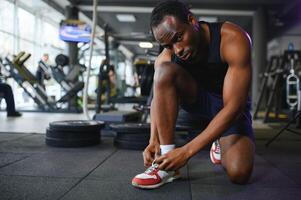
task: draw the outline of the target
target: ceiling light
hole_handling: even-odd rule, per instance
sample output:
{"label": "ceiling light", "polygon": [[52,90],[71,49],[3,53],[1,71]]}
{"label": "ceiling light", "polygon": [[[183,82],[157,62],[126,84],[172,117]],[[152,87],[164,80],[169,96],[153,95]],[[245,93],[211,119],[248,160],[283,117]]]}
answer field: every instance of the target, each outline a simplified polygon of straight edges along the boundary
{"label": "ceiling light", "polygon": [[117,14],[116,16],[118,20],[118,21],[123,22],[135,22],[136,20],[135,16],[131,14]]}
{"label": "ceiling light", "polygon": [[149,42],[140,42],[139,45],[141,48],[153,48],[153,44]]}

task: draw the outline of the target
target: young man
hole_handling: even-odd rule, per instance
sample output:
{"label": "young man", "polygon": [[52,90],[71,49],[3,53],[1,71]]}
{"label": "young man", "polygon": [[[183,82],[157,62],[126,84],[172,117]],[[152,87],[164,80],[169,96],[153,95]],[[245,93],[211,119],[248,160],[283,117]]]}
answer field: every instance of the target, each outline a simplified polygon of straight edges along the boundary
{"label": "young man", "polygon": [[[250,105],[248,94],[251,78],[251,65],[250,56],[251,42],[248,34],[238,26],[228,22],[220,23],[214,23],[198,22],[184,3],[177,1],[166,1],[158,4],[154,9],[151,16],[151,29],[156,40],[165,48],[155,61],[154,94],[151,106],[151,134],[150,143],[143,153],[144,162],[145,166],[150,166],[145,172],[134,177],[132,181],[133,185],[140,188],[155,188],[172,181],[180,176],[178,169],[184,166],[190,158],[209,144],[213,143],[210,155],[212,162],[223,166],[230,180],[234,183],[243,184],[248,181],[252,171],[254,148],[251,116],[249,111]],[[191,113],[200,116],[200,120],[205,119],[211,121],[208,125],[200,134],[187,144],[179,148],[175,148],[174,137],[175,125],[179,106]]]}
{"label": "young man", "polygon": [[44,63],[44,65],[49,65],[49,54],[45,53],[44,53],[41,59],[38,64],[38,67],[36,72],[36,76],[40,85],[44,88],[44,90],[46,89],[44,81],[46,80],[44,79],[49,80],[51,78],[48,71],[45,71],[45,69],[41,67]]}

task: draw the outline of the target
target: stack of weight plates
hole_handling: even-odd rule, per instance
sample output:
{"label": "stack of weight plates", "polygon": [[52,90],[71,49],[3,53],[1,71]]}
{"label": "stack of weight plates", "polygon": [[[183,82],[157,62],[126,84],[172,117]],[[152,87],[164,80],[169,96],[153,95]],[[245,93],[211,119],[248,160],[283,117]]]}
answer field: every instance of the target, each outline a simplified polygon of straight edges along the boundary
{"label": "stack of weight plates", "polygon": [[[114,140],[114,145],[118,148],[136,150],[144,150],[147,146],[149,144],[150,134],[150,124],[146,123],[126,123],[122,124],[111,124],[110,127],[112,130],[116,132],[116,136]],[[188,126],[181,125],[177,125],[176,128],[177,131],[188,131],[190,127]]]}
{"label": "stack of weight plates", "polygon": [[116,132],[116,136],[114,140],[114,145],[118,148],[136,150],[144,150],[147,146],[149,144],[150,134],[150,124],[144,123],[126,123],[124,124],[112,124],[109,126],[113,129],[112,130]]}
{"label": "stack of weight plates", "polygon": [[104,122],[99,121],[77,120],[72,121],[59,121],[51,122],[48,127],[46,133],[46,144],[50,146],[61,147],[79,147],[90,146],[95,145],[100,143],[100,131],[104,126]]}

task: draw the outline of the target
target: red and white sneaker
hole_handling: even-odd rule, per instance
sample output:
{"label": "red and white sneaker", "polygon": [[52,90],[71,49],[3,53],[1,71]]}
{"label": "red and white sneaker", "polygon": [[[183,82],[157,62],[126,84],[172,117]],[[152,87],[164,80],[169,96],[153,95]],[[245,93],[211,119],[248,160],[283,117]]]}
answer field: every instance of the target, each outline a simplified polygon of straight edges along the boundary
{"label": "red and white sneaker", "polygon": [[154,163],[145,171],[146,172],[136,175],[132,180],[132,185],[139,188],[148,189],[152,189],[157,188],[166,183],[172,182],[174,180],[180,178],[180,173],[175,171],[167,171],[159,170],[158,168],[158,164]]}
{"label": "red and white sneaker", "polygon": [[221,164],[221,154],[220,145],[218,140],[217,140],[213,142],[212,145],[210,152],[210,157],[213,164]]}

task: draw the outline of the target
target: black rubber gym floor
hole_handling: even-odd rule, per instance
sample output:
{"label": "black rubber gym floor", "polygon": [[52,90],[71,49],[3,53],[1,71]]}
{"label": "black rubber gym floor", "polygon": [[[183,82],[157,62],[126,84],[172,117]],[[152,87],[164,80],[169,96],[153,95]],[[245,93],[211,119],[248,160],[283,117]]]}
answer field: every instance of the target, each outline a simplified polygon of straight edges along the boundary
{"label": "black rubber gym floor", "polygon": [[[83,148],[57,148],[45,146],[45,135],[37,131],[46,129],[47,120],[59,119],[56,115],[45,117],[45,122],[41,123],[36,121],[36,125],[26,123],[30,120],[41,115],[40,113],[26,114],[21,118],[15,119],[7,119],[1,112],[0,119],[0,199],[39,199],[71,199],[96,200],[103,199],[155,199],[160,198],[165,200],[172,199],[178,199],[182,200],[189,199],[261,199],[265,200],[276,199],[301,199],[301,137],[286,132],[268,148],[264,147],[265,142],[274,135],[281,126],[255,126],[256,138],[256,151],[254,171],[249,184],[243,186],[231,184],[221,166],[213,165],[210,161],[208,151],[203,151],[191,159],[186,167],[181,170],[183,178],[155,190],[140,190],[131,186],[131,178],[144,170],[141,151],[122,150],[114,148],[112,138],[107,137],[102,139],[102,143],[96,146]],[[15,126],[27,126],[25,133],[20,133],[22,128]],[[69,115],[73,119],[79,118]],[[64,120],[69,117],[65,114]],[[11,133],[7,130],[10,126]],[[29,132],[31,128],[33,133]],[[45,128],[40,127],[45,125]]]}

